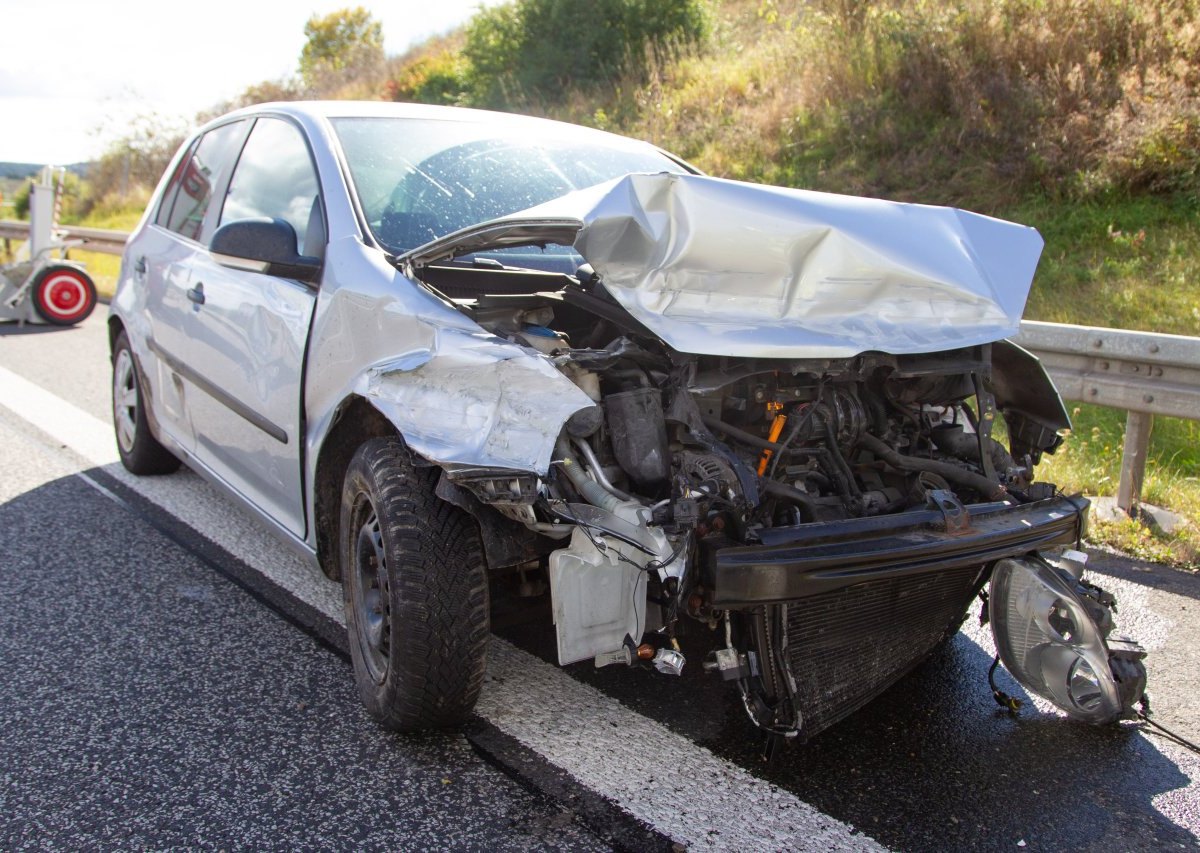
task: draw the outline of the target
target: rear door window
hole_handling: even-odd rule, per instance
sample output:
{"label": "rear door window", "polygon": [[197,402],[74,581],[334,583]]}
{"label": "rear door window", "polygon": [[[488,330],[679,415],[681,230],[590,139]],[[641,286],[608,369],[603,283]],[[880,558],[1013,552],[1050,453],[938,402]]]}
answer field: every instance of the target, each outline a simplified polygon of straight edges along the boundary
{"label": "rear door window", "polygon": [[215,186],[223,170],[234,158],[244,130],[243,122],[235,122],[214,128],[201,138],[191,154],[182,162],[165,194],[157,222],[164,227],[190,239],[199,240]]}

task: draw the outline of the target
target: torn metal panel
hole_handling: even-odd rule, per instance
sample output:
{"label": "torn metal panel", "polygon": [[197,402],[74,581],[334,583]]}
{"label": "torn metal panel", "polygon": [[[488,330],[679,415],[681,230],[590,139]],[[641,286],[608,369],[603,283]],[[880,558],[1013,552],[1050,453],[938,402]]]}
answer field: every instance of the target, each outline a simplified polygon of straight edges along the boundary
{"label": "torn metal panel", "polygon": [[399,428],[409,446],[425,458],[442,465],[465,464],[532,471],[539,474],[547,473],[556,440],[564,422],[578,410],[594,405],[593,401],[538,353],[482,332],[439,329],[435,348],[416,350],[375,366],[365,374],[360,392]]}

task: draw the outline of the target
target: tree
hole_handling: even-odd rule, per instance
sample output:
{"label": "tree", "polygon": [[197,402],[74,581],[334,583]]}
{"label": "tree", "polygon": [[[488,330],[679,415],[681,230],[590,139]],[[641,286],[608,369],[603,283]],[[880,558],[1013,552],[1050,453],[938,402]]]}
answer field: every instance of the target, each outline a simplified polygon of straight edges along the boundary
{"label": "tree", "polygon": [[344,81],[377,73],[381,69],[384,57],[382,28],[380,23],[373,20],[369,12],[361,6],[350,9],[342,9],[323,16],[313,15],[307,22],[304,30],[307,40],[300,57],[300,73],[309,89],[319,93],[328,93]]}
{"label": "tree", "polygon": [[85,216],[96,207],[119,208],[130,205],[144,204],[186,135],[188,122],[180,117],[170,116],[148,110],[127,121],[124,134],[110,143],[99,159],[89,165],[86,176],[87,191],[81,203],[79,213]]}

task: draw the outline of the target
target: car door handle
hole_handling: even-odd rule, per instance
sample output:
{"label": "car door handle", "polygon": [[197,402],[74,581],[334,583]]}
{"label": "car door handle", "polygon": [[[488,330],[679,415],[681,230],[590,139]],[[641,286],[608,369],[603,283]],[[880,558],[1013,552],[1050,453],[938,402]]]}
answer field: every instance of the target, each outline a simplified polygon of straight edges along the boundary
{"label": "car door handle", "polygon": [[135,263],[135,272],[143,276],[147,271],[147,265],[146,258],[143,256],[137,259]]}
{"label": "car door handle", "polygon": [[202,282],[196,285],[196,286],[186,291],[187,298],[197,305],[203,305],[205,302],[205,296]]}

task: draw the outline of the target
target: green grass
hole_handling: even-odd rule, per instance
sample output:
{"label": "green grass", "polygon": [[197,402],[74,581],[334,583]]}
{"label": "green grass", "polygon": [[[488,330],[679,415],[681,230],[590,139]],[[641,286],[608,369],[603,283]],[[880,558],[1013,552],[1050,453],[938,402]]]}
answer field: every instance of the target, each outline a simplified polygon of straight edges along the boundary
{"label": "green grass", "polygon": [[1114,197],[1082,202],[1035,199],[1003,211],[1004,217],[1037,227],[1047,241],[1025,315],[1031,319],[1196,336],[1200,334],[1200,198],[1192,194],[1163,196]]}
{"label": "green grass", "polygon": [[65,224],[73,224],[85,227],[98,228],[130,232],[135,228],[141,218],[144,208],[143,204],[139,203],[135,206],[120,209],[98,208],[87,216],[77,221],[73,221]]}
{"label": "green grass", "polygon": [[74,250],[70,252],[70,258],[85,264],[88,273],[92,278],[102,299],[107,300],[111,299],[115,293],[120,267],[121,256],[104,253],[89,252]]}
{"label": "green grass", "polygon": [[[1007,218],[1037,227],[1047,242],[1025,313],[1028,319],[1196,336],[1200,334],[1200,202],[1192,195],[1126,196],[1114,194],[1080,203],[1035,198],[1001,212]],[[1189,526],[1174,535],[1159,534],[1136,522],[1096,522],[1091,529],[1094,541],[1141,557],[1193,569],[1200,568],[1200,422],[1173,418],[1157,418],[1153,428],[1142,500],[1169,509],[1189,519]],[[1126,416],[1123,411],[1069,402],[1074,428],[1059,452],[1042,463],[1038,477],[1059,484],[1065,491],[1104,496],[1116,495],[1123,449]]]}

